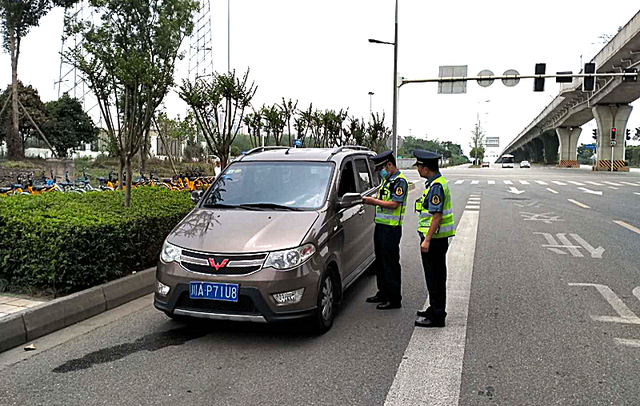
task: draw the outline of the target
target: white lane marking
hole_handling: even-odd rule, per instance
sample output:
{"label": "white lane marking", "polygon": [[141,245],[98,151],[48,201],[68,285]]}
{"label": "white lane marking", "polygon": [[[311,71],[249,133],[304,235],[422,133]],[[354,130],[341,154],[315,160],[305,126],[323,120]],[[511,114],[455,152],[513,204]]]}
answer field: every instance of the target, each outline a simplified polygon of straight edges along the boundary
{"label": "white lane marking", "polygon": [[576,201],[572,199],[566,199],[569,201],[579,206],[584,208],[589,209],[590,207],[582,203]]}
{"label": "white lane marking", "polygon": [[510,187],[510,188],[509,192],[512,193],[516,194],[520,194],[526,192],[523,190],[519,190],[515,187]]}
{"label": "white lane marking", "polygon": [[640,193],[638,192],[634,192],[635,193],[633,194],[640,195]]}
{"label": "white lane marking", "polygon": [[584,186],[584,183],[582,183],[574,181],[566,181],[569,183],[579,186]]}
{"label": "white lane marking", "polygon": [[630,182],[623,182],[625,181],[621,182],[620,183],[633,186],[639,186],[635,184]]}
{"label": "white lane marking", "polygon": [[513,182],[509,180],[504,180],[504,182],[503,180],[504,184],[511,185],[513,184]]}
{"label": "white lane marking", "polygon": [[541,185],[548,185],[548,183],[543,181],[536,180],[535,182]]}
{"label": "white lane marking", "polygon": [[527,181],[520,180],[519,182],[524,185],[529,185],[531,184]]}
{"label": "white lane marking", "polygon": [[547,190],[555,194],[558,194],[558,192],[552,189],[548,188],[546,188]]}
{"label": "white lane marking", "polygon": [[587,283],[569,283],[569,286],[591,286],[596,288],[617,313],[620,317],[608,316],[599,316],[589,315],[594,321],[611,322],[630,324],[640,324],[640,320],[624,303],[608,286],[599,284]]}
{"label": "white lane marking", "polygon": [[617,187],[609,186],[610,190],[611,189],[619,190],[618,189]]}
{"label": "white lane marking", "polygon": [[637,287],[632,290],[632,292],[637,299],[640,300],[640,286]]}
{"label": "white lane marking", "polygon": [[465,209],[470,210],[479,210],[480,208],[480,206],[476,205],[469,205],[465,206]]}
{"label": "white lane marking", "polygon": [[449,269],[447,285],[448,307],[447,327],[443,328],[416,328],[413,333],[384,404],[402,406],[411,405],[458,405],[460,396],[462,370],[464,357],[471,284],[479,219],[479,211],[464,211],[456,231],[456,235],[449,250],[447,260]]}
{"label": "white lane marking", "polygon": [[588,193],[598,195],[602,195],[602,191],[594,191],[586,188],[580,187],[577,189],[584,191],[586,193]]}
{"label": "white lane marking", "polygon": [[472,180],[471,183],[473,185],[479,184],[479,180]]}
{"label": "white lane marking", "polygon": [[456,185],[461,184],[465,181],[463,180],[457,180],[454,184]]}
{"label": "white lane marking", "polygon": [[617,344],[622,345],[640,348],[640,340],[636,339],[630,339],[614,338]]}
{"label": "white lane marking", "polygon": [[621,184],[612,182],[604,181],[602,182],[613,186],[622,186]]}
{"label": "white lane marking", "polygon": [[615,223],[632,231],[638,234],[640,234],[640,229],[637,228],[633,226],[622,221],[612,221]]}
{"label": "white lane marking", "polygon": [[471,197],[479,197],[482,195],[480,194],[470,194]]}
{"label": "white lane marking", "polygon": [[490,185],[495,185],[495,181],[493,180],[489,180],[488,183]]}
{"label": "white lane marking", "polygon": [[604,184],[595,182],[589,181],[584,181],[587,183],[593,185],[600,186],[604,186],[602,185]]}
{"label": "white lane marking", "polygon": [[481,197],[469,197],[468,201],[469,200],[481,200]]}
{"label": "white lane marking", "polygon": [[558,185],[562,185],[562,186],[566,185],[565,183],[557,181],[550,181],[553,183]]}

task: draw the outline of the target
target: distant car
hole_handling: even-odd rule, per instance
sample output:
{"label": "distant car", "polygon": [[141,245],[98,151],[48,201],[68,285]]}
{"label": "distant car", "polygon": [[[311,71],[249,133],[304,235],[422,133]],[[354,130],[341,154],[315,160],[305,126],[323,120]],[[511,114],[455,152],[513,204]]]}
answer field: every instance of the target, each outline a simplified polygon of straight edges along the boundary
{"label": "distant car", "polygon": [[485,161],[482,162],[482,167],[490,167],[490,163]]}
{"label": "distant car", "polygon": [[520,168],[530,168],[530,162],[525,160],[520,162]]}

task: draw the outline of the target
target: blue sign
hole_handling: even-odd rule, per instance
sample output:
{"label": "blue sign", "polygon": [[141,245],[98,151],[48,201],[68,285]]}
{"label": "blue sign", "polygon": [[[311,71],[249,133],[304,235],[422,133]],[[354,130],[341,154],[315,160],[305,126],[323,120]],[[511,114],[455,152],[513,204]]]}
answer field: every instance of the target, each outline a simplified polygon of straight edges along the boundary
{"label": "blue sign", "polygon": [[595,151],[596,149],[596,145],[594,144],[585,144],[585,148],[589,150]]}
{"label": "blue sign", "polygon": [[298,139],[294,140],[294,145],[297,147],[301,147],[302,145],[302,141],[303,140]]}

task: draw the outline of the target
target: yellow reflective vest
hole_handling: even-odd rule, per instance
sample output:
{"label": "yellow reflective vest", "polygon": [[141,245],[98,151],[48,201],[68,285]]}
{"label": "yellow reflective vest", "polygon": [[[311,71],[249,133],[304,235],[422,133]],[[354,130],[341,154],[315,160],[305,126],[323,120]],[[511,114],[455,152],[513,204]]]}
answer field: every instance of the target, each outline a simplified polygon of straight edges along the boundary
{"label": "yellow reflective vest", "polygon": [[391,188],[394,182],[398,179],[404,179],[407,184],[407,189],[404,194],[402,203],[395,209],[389,209],[376,206],[375,223],[393,226],[402,226],[405,213],[409,182],[402,172],[398,171],[397,175],[383,180],[383,183],[378,192],[378,199],[385,201],[392,201],[391,196]]}
{"label": "yellow reflective vest", "polygon": [[419,217],[418,228],[418,232],[426,236],[430,228],[433,215],[428,210],[429,203],[426,199],[432,186],[437,183],[441,185],[443,189],[445,197],[441,223],[439,229],[433,234],[432,238],[447,238],[455,235],[454,213],[453,213],[451,196],[446,179],[442,175],[434,180],[424,192],[420,199],[416,201],[415,209]]}

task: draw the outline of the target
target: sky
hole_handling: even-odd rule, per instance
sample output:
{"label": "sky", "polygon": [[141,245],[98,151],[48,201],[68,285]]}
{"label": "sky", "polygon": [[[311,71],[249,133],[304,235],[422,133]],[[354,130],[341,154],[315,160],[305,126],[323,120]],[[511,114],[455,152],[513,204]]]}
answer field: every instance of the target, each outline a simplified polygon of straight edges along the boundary
{"label": "sky", "polygon": [[[298,108],[305,109],[311,104],[318,109],[348,109],[350,115],[367,119],[371,106],[374,113],[385,113],[387,125],[391,127],[393,87],[393,46],[368,43],[369,38],[393,42],[395,1],[391,0],[210,0],[214,69],[219,72],[227,71],[228,43],[227,6],[230,2],[230,67],[240,73],[250,68],[249,79],[259,87],[252,103],[257,107],[278,103],[284,98],[298,101]],[[398,73],[408,79],[437,78],[440,65],[468,65],[469,76],[488,68],[497,75],[512,68],[523,74],[532,74],[536,63],[547,63],[547,73],[562,71],[578,72],[604,45],[598,37],[604,34],[614,34],[638,12],[637,2],[616,0],[615,7],[601,7],[602,3],[589,0],[542,0],[526,3],[510,1],[453,1],[399,0]],[[471,134],[478,117],[487,135],[500,137],[500,150],[520,133],[558,94],[559,85],[547,78],[544,92],[533,92],[533,80],[523,80],[515,87],[508,88],[498,81],[486,88],[469,81],[466,94],[438,96],[436,83],[408,84],[400,89],[398,113],[398,135],[458,142],[468,154]],[[63,10],[54,8],[23,41],[18,70],[19,79],[37,88],[43,101],[58,99],[55,83],[59,79]],[[173,90],[164,101],[170,117],[186,114],[186,106]],[[5,88],[11,81],[11,62],[7,52],[0,54],[0,87]],[[188,57],[178,63],[175,78],[178,83],[188,76]],[[584,126],[579,143],[590,143],[594,120]],[[631,114],[628,129],[640,127],[639,111]],[[182,45],[188,56],[189,38]]]}

